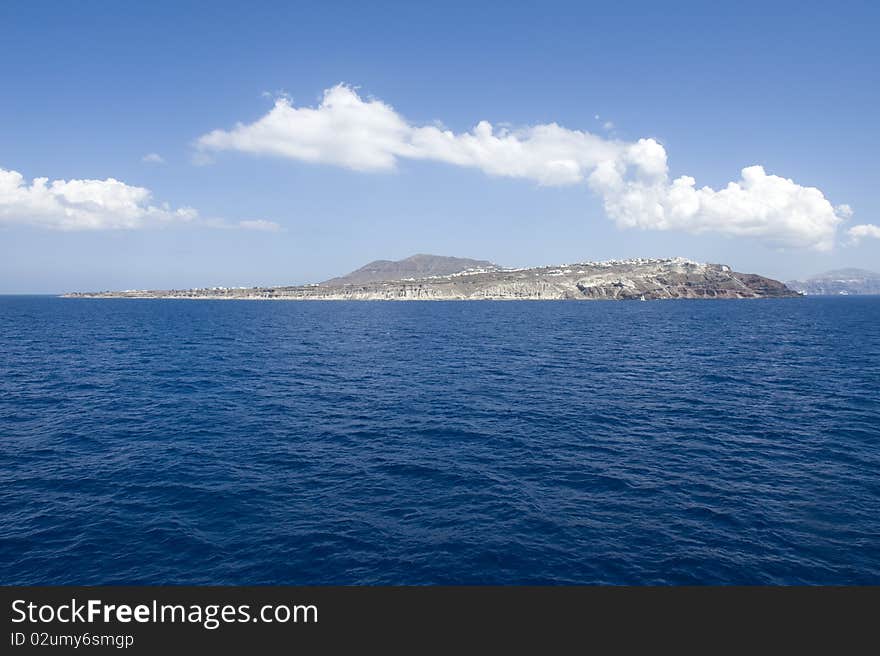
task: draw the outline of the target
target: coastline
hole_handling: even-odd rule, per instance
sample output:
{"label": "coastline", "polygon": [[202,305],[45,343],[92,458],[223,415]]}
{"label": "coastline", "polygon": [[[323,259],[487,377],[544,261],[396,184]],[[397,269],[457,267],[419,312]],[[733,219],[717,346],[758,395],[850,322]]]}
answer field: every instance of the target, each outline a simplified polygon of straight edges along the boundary
{"label": "coastline", "polygon": [[518,269],[468,270],[446,275],[339,284],[330,283],[288,286],[222,287],[183,289],[76,292],[61,295],[66,298],[142,298],[240,300],[387,300],[400,301],[461,300],[613,300],[736,299],[793,297],[801,295],[779,281],[755,274],[737,272],[727,265],[702,263],[678,258],[615,260]]}

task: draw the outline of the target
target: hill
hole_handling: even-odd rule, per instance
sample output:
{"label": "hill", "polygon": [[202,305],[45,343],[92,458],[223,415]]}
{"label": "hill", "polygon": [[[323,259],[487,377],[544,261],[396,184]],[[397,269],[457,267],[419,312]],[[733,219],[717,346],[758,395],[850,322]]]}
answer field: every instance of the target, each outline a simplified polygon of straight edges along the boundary
{"label": "hill", "polygon": [[417,254],[399,261],[383,260],[376,260],[348,274],[322,282],[321,286],[333,286],[374,282],[424,278],[456,274],[466,271],[494,271],[502,268],[490,261],[425,254]]}

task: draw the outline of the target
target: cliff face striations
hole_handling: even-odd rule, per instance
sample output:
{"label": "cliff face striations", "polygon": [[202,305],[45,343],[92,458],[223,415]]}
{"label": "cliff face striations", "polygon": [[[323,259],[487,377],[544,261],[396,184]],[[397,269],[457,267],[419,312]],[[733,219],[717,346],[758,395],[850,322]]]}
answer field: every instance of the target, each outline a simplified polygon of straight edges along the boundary
{"label": "cliff face striations", "polygon": [[716,299],[786,297],[799,295],[780,282],[757,275],[733,272],[727,265],[698,263],[683,258],[615,260],[523,269],[503,269],[491,264],[487,268],[469,269],[446,275],[424,276],[405,279],[334,283],[330,281],[321,285],[80,293],[68,294],[69,297],[111,298],[273,299],[278,300],[607,300]]}

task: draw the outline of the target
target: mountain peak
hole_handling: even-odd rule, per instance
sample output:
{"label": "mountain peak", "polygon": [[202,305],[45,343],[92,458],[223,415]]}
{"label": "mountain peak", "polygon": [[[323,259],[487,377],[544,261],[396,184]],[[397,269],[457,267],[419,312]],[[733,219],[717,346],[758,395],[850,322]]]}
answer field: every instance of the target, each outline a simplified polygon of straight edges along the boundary
{"label": "mountain peak", "polygon": [[356,270],[345,275],[322,282],[323,286],[332,285],[357,284],[384,281],[389,281],[450,275],[470,270],[486,270],[493,271],[500,270],[501,267],[489,261],[464,258],[418,253],[401,260],[375,260]]}

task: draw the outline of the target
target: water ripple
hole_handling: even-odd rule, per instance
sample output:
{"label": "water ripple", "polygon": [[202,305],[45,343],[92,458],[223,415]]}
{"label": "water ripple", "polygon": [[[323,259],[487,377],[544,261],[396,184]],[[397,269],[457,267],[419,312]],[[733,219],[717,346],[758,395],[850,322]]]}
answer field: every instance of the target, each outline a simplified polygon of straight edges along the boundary
{"label": "water ripple", "polygon": [[133,301],[0,297],[0,584],[27,584],[676,583],[880,583],[880,298],[631,303],[302,303]]}

